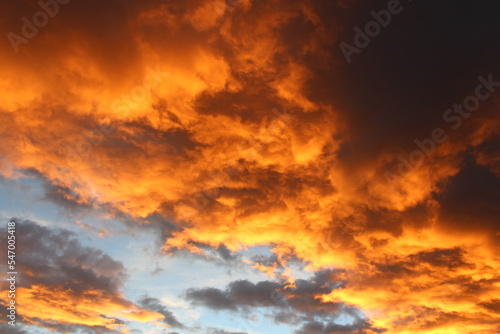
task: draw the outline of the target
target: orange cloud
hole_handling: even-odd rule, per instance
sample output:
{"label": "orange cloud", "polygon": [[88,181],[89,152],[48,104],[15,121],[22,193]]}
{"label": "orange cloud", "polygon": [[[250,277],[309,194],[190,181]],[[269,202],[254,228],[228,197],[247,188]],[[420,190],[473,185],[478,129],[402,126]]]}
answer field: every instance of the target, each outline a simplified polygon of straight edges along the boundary
{"label": "orange cloud", "polygon": [[[498,160],[485,145],[497,138],[499,119],[494,98],[484,108],[485,112],[466,124],[412,172],[390,184],[383,173],[398,168],[398,159],[421,133],[413,128],[403,131],[397,119],[393,128],[384,128],[385,110],[372,115],[362,103],[345,70],[329,52],[341,31],[342,23],[334,16],[329,24],[322,15],[323,6],[312,1],[264,2],[245,1],[231,9],[212,8],[214,1],[198,1],[158,5],[153,1],[123,9],[116,1],[97,10],[96,28],[80,18],[96,14],[94,1],[71,4],[17,55],[2,50],[4,65],[0,71],[0,87],[4,93],[0,110],[2,138],[0,172],[7,177],[20,177],[19,171],[33,169],[58,186],[72,189],[77,196],[65,196],[87,204],[93,198],[112,210],[142,218],[157,212],[177,223],[181,228],[165,241],[164,250],[184,248],[197,253],[196,241],[216,247],[222,244],[235,251],[254,245],[270,245],[281,260],[293,255],[308,263],[311,269],[334,267],[349,269],[348,286],[320,299],[338,300],[361,307],[377,326],[389,329],[391,333],[478,333],[494,330],[498,317],[490,307],[498,290],[498,229],[491,215],[469,210],[458,218],[445,204],[448,187],[464,170],[464,156],[473,150],[472,159],[498,176]],[[97,313],[137,321],[156,321],[158,314],[147,312],[121,300],[105,299],[92,310],[85,309],[91,300],[85,296],[74,296],[63,290],[52,302],[42,300],[26,310],[26,317],[38,317],[45,308],[54,320],[85,324],[94,322],[110,328],[117,325],[110,319],[95,317]],[[401,265],[393,277],[387,273],[393,266],[435,249],[462,249],[465,265],[443,269],[426,263]],[[43,286],[24,290],[26,304],[46,293]],[[77,297],[82,309],[59,309],[58,304],[66,305]],[[454,301],[446,300],[444,294],[460,294]],[[270,274],[273,267],[256,266]],[[477,228],[470,230],[463,227],[469,223]],[[437,122],[431,116],[425,126]],[[213,176],[225,172],[223,179]]]}
{"label": "orange cloud", "polygon": [[[63,287],[51,287],[43,285],[35,285],[28,288],[18,288],[17,293],[16,304],[19,305],[17,312],[28,323],[38,324],[42,321],[59,323],[80,325],[92,327],[97,326],[104,327],[111,330],[118,330],[123,333],[126,329],[124,325],[117,321],[117,319],[129,321],[144,322],[156,322],[164,318],[161,314],[143,309],[121,297],[109,295],[105,291],[91,290],[78,294],[71,290]],[[2,295],[8,295],[5,290]]]}

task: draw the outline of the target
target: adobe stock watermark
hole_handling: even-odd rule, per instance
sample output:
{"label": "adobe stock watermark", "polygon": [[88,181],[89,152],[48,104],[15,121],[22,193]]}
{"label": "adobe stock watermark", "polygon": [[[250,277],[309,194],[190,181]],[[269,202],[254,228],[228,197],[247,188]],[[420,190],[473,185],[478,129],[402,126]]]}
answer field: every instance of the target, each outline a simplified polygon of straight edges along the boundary
{"label": "adobe stock watermark", "polygon": [[[486,78],[480,75],[477,78],[480,83],[475,89],[474,94],[466,97],[461,104],[456,103],[450,108],[445,111],[442,116],[444,123],[451,123],[451,129],[455,131],[461,127],[463,120],[470,117],[474,111],[478,109],[481,101],[485,101],[493,95],[497,87],[500,87],[500,82],[494,82],[491,73]],[[439,145],[445,143],[449,138],[445,133],[444,128],[438,127],[431,131],[430,136],[421,140],[417,138],[414,142],[418,148],[412,151],[406,159],[401,155],[398,156],[399,164],[397,168],[397,175],[387,171],[384,174],[387,183],[392,186],[396,180],[412,172],[416,167],[424,162],[427,156],[431,155]]]}
{"label": "adobe stock watermark", "polygon": [[17,278],[16,255],[16,221],[12,219],[7,223],[7,246],[6,253],[8,261],[7,262],[7,279],[9,290],[7,291],[7,295],[9,299],[7,309],[7,318],[9,319],[8,324],[11,326],[16,326],[16,296]]}
{"label": "adobe stock watermark", "polygon": [[10,31],[7,36],[13,49],[16,54],[19,52],[19,46],[22,44],[26,44],[39,33],[39,29],[44,27],[49,23],[49,18],[53,18],[59,13],[60,5],[67,5],[71,0],[40,0],[38,4],[42,10],[38,11],[34,13],[31,20],[24,16],[21,19],[23,24],[21,28],[21,33],[20,35]]}
{"label": "adobe stock watermark", "polygon": [[387,4],[387,9],[384,9],[377,12],[373,10],[369,11],[374,20],[367,22],[364,27],[364,31],[360,28],[358,26],[354,27],[355,34],[353,41],[354,46],[345,42],[340,43],[340,48],[348,64],[352,62],[351,58],[353,54],[360,54],[362,49],[366,48],[370,43],[372,39],[376,37],[381,33],[382,29],[387,27],[390,23],[393,15],[400,14],[404,9],[399,0],[390,0]]}
{"label": "adobe stock watermark", "polygon": [[[118,113],[125,113],[138,107],[138,105],[146,99],[149,93],[149,90],[159,85],[170,73],[161,71],[158,64],[155,70],[150,67],[146,67],[147,74],[142,85],[138,85],[133,88],[128,95],[123,95],[113,101],[111,105],[111,111]],[[63,146],[66,157],[66,161],[70,164],[73,162],[81,163],[85,159],[89,157],[94,147],[100,145],[116,128],[116,124],[114,124],[108,119],[104,119],[99,125],[91,130],[84,133],[86,139],[81,140],[74,146],[67,144]]]}

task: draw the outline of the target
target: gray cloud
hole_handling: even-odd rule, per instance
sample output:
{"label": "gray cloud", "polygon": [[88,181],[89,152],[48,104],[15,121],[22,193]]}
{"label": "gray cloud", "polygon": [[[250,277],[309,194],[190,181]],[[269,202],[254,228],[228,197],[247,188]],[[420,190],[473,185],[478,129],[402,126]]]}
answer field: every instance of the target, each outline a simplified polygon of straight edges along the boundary
{"label": "gray cloud", "polygon": [[[126,278],[126,272],[122,263],[111,258],[100,249],[82,246],[74,233],[64,229],[50,229],[28,220],[22,221],[13,217],[12,221],[17,221],[16,228],[19,239],[17,244],[18,252],[18,271],[27,273],[32,271],[33,275],[25,275],[19,286],[29,287],[34,284],[60,285],[77,292],[81,292],[90,288],[100,289],[112,293],[117,293]],[[1,239],[0,244],[4,243],[6,239]]]}
{"label": "gray cloud", "polygon": [[[302,324],[303,328],[296,333],[309,333],[307,330],[311,330],[321,325],[320,331],[310,333],[338,333],[332,330],[347,330],[353,331],[370,327],[366,320],[354,309],[340,303],[324,302],[319,301],[315,296],[329,293],[342,285],[341,275],[344,271],[338,270],[325,270],[317,272],[310,280],[296,279],[294,287],[287,287],[285,282],[262,281],[257,283],[253,283],[246,280],[233,281],[223,290],[212,288],[190,289],[185,292],[185,298],[195,305],[207,307],[214,310],[223,310],[241,313],[247,318],[257,309],[265,309],[267,315],[277,323],[296,325]],[[335,323],[335,319],[341,315],[346,315],[354,319],[352,325],[341,325]]]}
{"label": "gray cloud", "polygon": [[230,332],[223,329],[213,328],[208,328],[206,332],[206,334],[248,334],[245,332]]}
{"label": "gray cloud", "polygon": [[170,311],[163,305],[159,299],[147,296],[143,296],[138,302],[138,304],[145,308],[159,313],[166,317],[162,321],[173,327],[183,329],[187,327],[178,321],[174,314]]}

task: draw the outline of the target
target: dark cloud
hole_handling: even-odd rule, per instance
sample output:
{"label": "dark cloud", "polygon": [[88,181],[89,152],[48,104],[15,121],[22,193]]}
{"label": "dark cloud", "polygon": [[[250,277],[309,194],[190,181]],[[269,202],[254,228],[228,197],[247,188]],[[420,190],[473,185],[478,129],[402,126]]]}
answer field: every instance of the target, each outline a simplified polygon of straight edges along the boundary
{"label": "dark cloud", "polygon": [[241,307],[250,306],[265,306],[270,301],[271,293],[282,286],[282,285],[278,283],[267,281],[258,282],[257,285],[246,280],[231,282],[225,291],[213,288],[195,289],[191,289],[186,292],[186,299],[192,301],[194,304],[201,305],[217,310],[237,310]]}
{"label": "dark cloud", "polygon": [[[195,305],[200,305],[216,310],[226,310],[236,312],[241,312],[250,318],[257,310],[264,309],[265,315],[272,318],[277,323],[282,323],[295,326],[302,323],[305,329],[309,327],[308,323],[315,319],[321,319],[332,322],[326,328],[345,328],[340,325],[336,326],[332,320],[344,314],[354,318],[352,327],[345,326],[353,330],[370,327],[364,318],[354,309],[340,303],[324,302],[317,299],[318,295],[327,294],[341,285],[341,277],[344,272],[337,270],[324,270],[318,272],[309,280],[298,279],[292,287],[283,282],[262,281],[257,283],[253,283],[246,280],[235,281],[230,283],[224,291],[214,288],[190,289],[186,291],[185,298]],[[316,332],[320,334],[329,332]]]}
{"label": "dark cloud", "polygon": [[492,246],[498,243],[500,224],[498,218],[500,215],[500,177],[484,166],[477,165],[470,156],[464,163],[462,170],[455,176],[447,181],[442,188],[442,192],[434,196],[440,202],[439,215],[444,227],[454,233],[484,233],[488,235],[491,241]]}
{"label": "dark cloud", "polygon": [[500,314],[500,299],[493,299],[487,302],[480,303],[480,305],[484,307],[490,311],[495,313]]}
{"label": "dark cloud", "polygon": [[[360,319],[358,318],[349,325],[341,325],[333,323],[325,323],[317,321],[313,321],[305,323],[299,330],[294,331],[295,334],[358,334],[367,333],[363,330],[371,327],[366,320]],[[383,330],[376,330],[371,329],[371,333],[383,333]]]}
{"label": "dark cloud", "polygon": [[[401,2],[404,11],[393,16],[390,25],[381,31],[359,55],[354,55],[352,63],[347,65],[338,45],[333,46],[342,70],[331,77],[331,81],[337,81],[335,88],[327,91],[337,95],[335,101],[342,104],[342,109],[352,122],[352,130],[360,130],[355,136],[356,149],[371,148],[372,152],[356,151],[352,158],[369,156],[392,145],[405,146],[412,145],[414,138],[424,135],[442,122],[442,113],[455,102],[461,102],[475,88],[477,75],[492,73],[498,77],[500,68],[495,60],[500,51],[493,42],[494,36],[500,32],[500,26],[497,20],[498,2],[486,1],[480,5],[469,1],[443,1],[438,3],[426,0],[417,2]],[[339,39],[352,44],[355,33],[352,28],[358,26],[364,29],[364,24],[372,20],[370,10],[378,11],[387,8],[387,1],[371,1],[367,3],[356,3],[356,7],[345,11],[354,14],[350,19],[348,15],[342,22],[344,29]],[[354,99],[361,95],[363,99]],[[319,14],[326,16],[328,12]]]}
{"label": "dark cloud", "polygon": [[[27,62],[31,57],[30,53],[36,50],[44,49],[51,52],[54,56],[59,55],[57,46],[60,41],[50,41],[50,38],[56,35],[64,39],[69,39],[76,35],[85,40],[89,52],[100,50],[110,52],[114,55],[114,61],[103,54],[95,54],[100,68],[116,78],[121,71],[134,71],[133,64],[139,55],[136,43],[125,35],[127,20],[129,16],[128,10],[132,8],[133,2],[129,1],[114,0],[104,4],[97,1],[92,1],[83,3],[72,1],[64,5],[60,5],[58,14],[51,18],[46,26],[27,44],[20,44],[18,55]],[[31,20],[33,15],[41,9],[37,2],[25,1],[20,1],[16,3],[2,3],[2,11],[12,13],[8,20],[2,21],[1,30],[20,34],[22,25],[21,17],[25,16]],[[15,55],[7,38],[4,43],[8,46],[10,52]],[[84,18],[93,16],[92,22]],[[50,66],[49,59],[43,62]],[[64,31],[59,30],[62,26]]]}
{"label": "dark cloud", "polygon": [[464,253],[463,249],[457,248],[451,249],[437,249],[430,251],[425,251],[414,254],[409,256],[411,260],[415,261],[416,264],[427,263],[435,267],[446,267],[450,269],[462,267],[474,267],[473,264],[467,263],[465,261]]}
{"label": "dark cloud", "polygon": [[[86,326],[71,324],[66,324],[41,320],[35,318],[34,320],[38,321],[44,328],[57,333],[72,334],[118,334],[118,331],[109,329],[103,326]],[[118,324],[123,322],[117,321]],[[33,327],[29,329],[33,331]]]}
{"label": "dark cloud", "polygon": [[[110,293],[117,293],[126,278],[126,272],[122,263],[111,258],[100,249],[82,246],[74,233],[64,229],[50,229],[28,220],[22,221],[14,218],[11,220],[17,222],[16,231],[19,238],[17,243],[19,264],[19,271],[32,274],[25,275],[19,286],[28,287],[35,284],[42,284],[50,286],[59,285],[69,288],[74,291],[82,292],[91,288],[101,289]],[[0,243],[5,243],[4,238]]]}
{"label": "dark cloud", "polygon": [[500,176],[500,136],[496,135],[488,141],[484,142],[475,149],[473,155],[476,159],[476,164],[484,166],[497,175],[497,177]]}
{"label": "dark cloud", "polygon": [[157,312],[161,314],[165,317],[162,321],[168,325],[174,328],[178,328],[183,329],[187,327],[178,321],[174,314],[170,311],[163,305],[159,299],[145,296],[138,300],[138,304],[147,309]]}
{"label": "dark cloud", "polygon": [[[241,267],[242,256],[236,252],[230,251],[223,243],[216,247],[211,246],[207,244],[197,242],[193,242],[193,245],[200,249],[204,251],[204,255],[201,255],[197,258],[201,258],[214,263],[222,265],[227,267],[229,271],[236,268]],[[194,254],[190,254],[187,256],[194,256]]]}
{"label": "dark cloud", "polygon": [[209,328],[206,330],[206,334],[248,334],[245,332],[231,332],[223,329],[213,328]]}
{"label": "dark cloud", "polygon": [[16,326],[12,326],[2,323],[0,323],[0,329],[2,333],[9,334],[33,334],[25,330],[18,324]]}

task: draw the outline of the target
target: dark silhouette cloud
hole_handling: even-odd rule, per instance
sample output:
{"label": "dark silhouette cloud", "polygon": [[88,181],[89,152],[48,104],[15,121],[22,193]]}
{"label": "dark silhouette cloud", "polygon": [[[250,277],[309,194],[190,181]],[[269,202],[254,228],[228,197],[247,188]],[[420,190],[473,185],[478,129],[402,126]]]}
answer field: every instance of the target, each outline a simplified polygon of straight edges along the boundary
{"label": "dark silhouette cloud", "polygon": [[181,328],[179,329],[187,328],[183,324],[178,321],[174,314],[170,311],[163,305],[159,299],[147,296],[145,296],[138,300],[138,304],[147,309],[153,311],[157,312],[161,314],[165,317],[162,321],[174,328]]}
{"label": "dark silhouette cloud", "polygon": [[[316,273],[310,280],[297,279],[291,287],[284,281],[262,281],[255,284],[245,280],[231,282],[224,291],[214,288],[194,288],[186,291],[185,298],[194,304],[207,307],[214,310],[226,310],[234,312],[241,312],[250,318],[258,310],[264,310],[265,316],[270,317],[276,322],[296,326],[302,324],[302,328],[296,333],[309,333],[305,330],[314,325],[326,326],[326,330],[341,329],[350,330],[350,333],[363,328],[371,328],[366,319],[356,310],[340,303],[323,302],[314,297],[318,295],[327,294],[341,286],[342,271],[334,270],[325,270]],[[342,315],[347,315],[354,319],[352,325],[336,325],[333,320]],[[310,319],[321,319],[322,321],[314,322]],[[330,333],[319,331],[316,333]]]}

